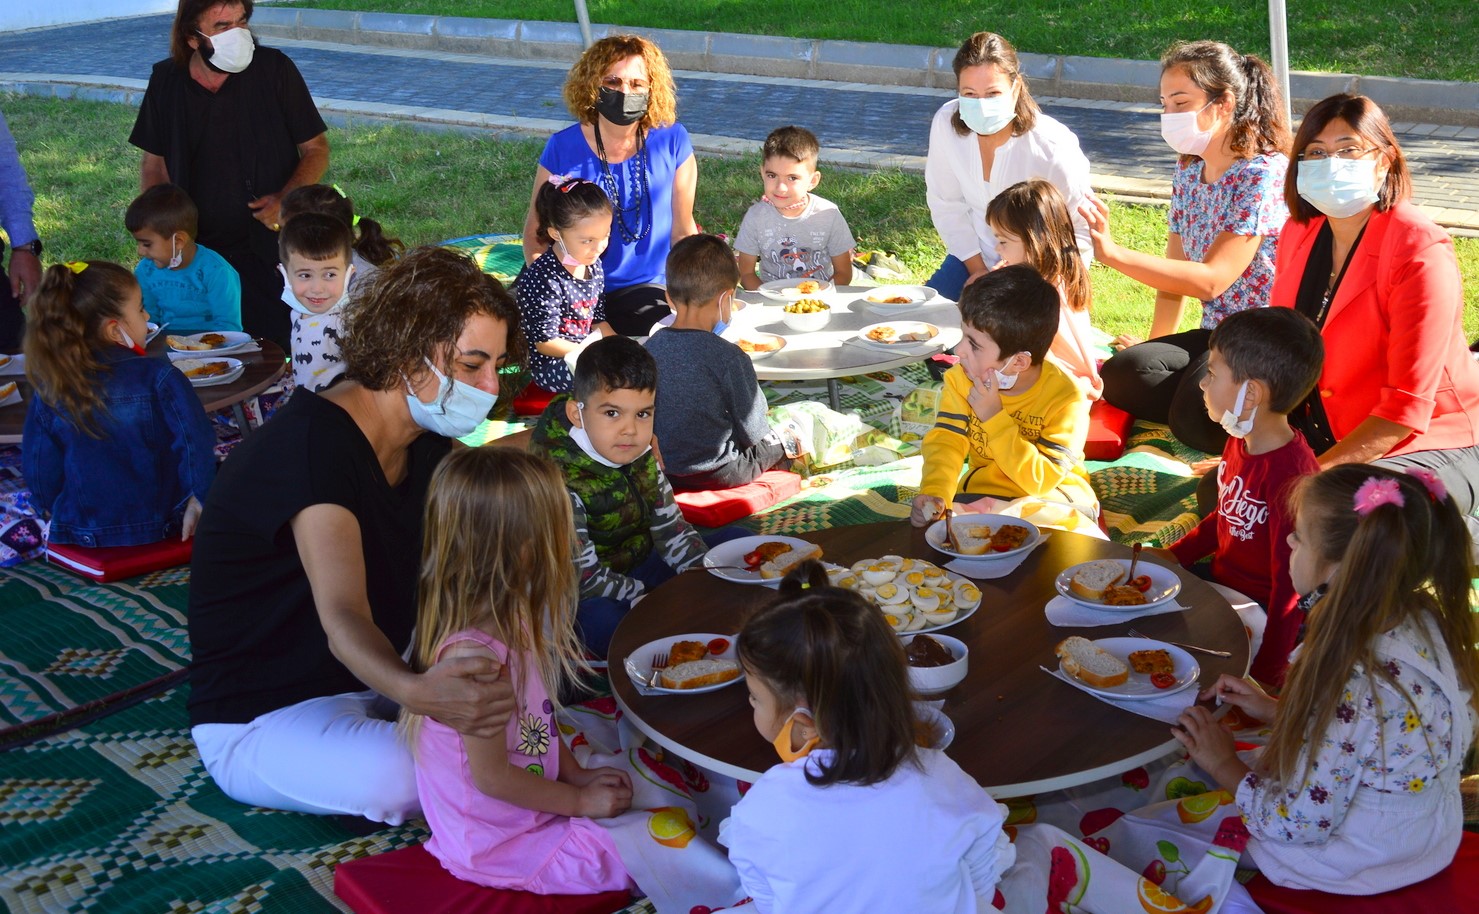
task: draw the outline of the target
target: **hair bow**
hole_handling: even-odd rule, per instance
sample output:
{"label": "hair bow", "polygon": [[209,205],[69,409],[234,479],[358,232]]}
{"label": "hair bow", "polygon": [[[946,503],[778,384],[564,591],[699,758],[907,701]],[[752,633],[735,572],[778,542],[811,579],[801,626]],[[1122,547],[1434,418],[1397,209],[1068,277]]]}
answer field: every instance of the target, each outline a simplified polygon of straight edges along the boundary
{"label": "hair bow", "polygon": [[1390,504],[1400,507],[1405,506],[1405,500],[1400,490],[1398,481],[1394,478],[1373,476],[1361,484],[1356,491],[1354,498],[1354,511],[1363,518],[1380,506]]}
{"label": "hair bow", "polygon": [[[339,194],[341,198],[348,199],[347,193],[336,183],[330,186]],[[358,226],[360,219],[359,215],[356,213],[352,215],[351,227],[356,227]]]}
{"label": "hair bow", "polygon": [[80,274],[86,270],[89,264],[84,261],[68,261],[64,265],[75,274]]}
{"label": "hair bow", "polygon": [[1432,500],[1437,503],[1445,501],[1448,494],[1445,485],[1435,471],[1424,467],[1414,467],[1406,470],[1407,475],[1415,478],[1423,485]]}

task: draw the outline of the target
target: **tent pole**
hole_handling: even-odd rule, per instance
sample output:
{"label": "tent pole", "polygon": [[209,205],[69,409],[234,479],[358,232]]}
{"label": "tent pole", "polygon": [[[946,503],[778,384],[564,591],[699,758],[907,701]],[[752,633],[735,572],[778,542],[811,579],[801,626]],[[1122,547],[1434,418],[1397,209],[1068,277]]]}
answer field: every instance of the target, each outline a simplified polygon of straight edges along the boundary
{"label": "tent pole", "polygon": [[589,15],[585,0],[574,0],[575,10],[585,48],[590,48],[593,43]]}
{"label": "tent pole", "polygon": [[[1287,116],[1292,126],[1293,120],[1289,70],[1286,7],[1285,0],[1269,0],[1269,12],[1272,65],[1276,79],[1282,94]],[[582,0],[577,0],[578,6]]]}

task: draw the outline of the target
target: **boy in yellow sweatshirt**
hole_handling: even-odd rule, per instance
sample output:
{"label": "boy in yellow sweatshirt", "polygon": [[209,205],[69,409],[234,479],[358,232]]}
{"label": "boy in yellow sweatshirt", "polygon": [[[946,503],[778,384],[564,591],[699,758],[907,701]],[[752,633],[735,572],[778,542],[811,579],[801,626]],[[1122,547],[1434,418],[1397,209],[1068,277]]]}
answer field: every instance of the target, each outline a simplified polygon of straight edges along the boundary
{"label": "boy in yellow sweatshirt", "polygon": [[960,299],[963,339],[956,351],[961,361],[946,372],[936,425],[924,436],[921,492],[912,502],[911,521],[917,527],[933,522],[958,495],[963,502],[985,495],[1008,500],[1027,495],[1068,502],[1097,511],[1097,502],[1083,464],[1083,448],[1089,424],[1089,401],[1070,375],[1045,358],[1058,327],[1059,295],[1031,266],[1015,265],[993,271],[965,288]]}

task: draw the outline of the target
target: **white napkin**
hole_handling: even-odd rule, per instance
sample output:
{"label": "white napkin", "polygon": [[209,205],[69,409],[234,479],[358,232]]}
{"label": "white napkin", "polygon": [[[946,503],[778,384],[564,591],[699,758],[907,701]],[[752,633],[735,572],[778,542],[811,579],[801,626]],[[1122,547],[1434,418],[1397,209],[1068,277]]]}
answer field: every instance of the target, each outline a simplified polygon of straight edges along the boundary
{"label": "white napkin", "polygon": [[10,356],[8,361],[4,365],[0,365],[0,376],[18,376],[24,374],[25,358],[24,354],[16,354]]}
{"label": "white napkin", "polygon": [[851,337],[844,340],[848,344],[859,347],[878,354],[893,354],[897,356],[915,356],[922,357],[942,352],[944,347],[935,341],[902,344],[882,345],[873,345],[857,337]]}
{"label": "white napkin", "polygon": [[944,565],[945,568],[969,578],[984,579],[992,579],[1004,577],[1012,573],[1025,561],[1027,557],[1046,541],[1050,534],[1042,530],[1039,542],[1033,548],[1004,559],[957,558]]}
{"label": "white napkin", "polygon": [[1115,612],[1096,609],[1058,595],[1045,605],[1045,614],[1049,622],[1056,626],[1065,627],[1114,625],[1144,617],[1167,613],[1185,611],[1190,609],[1174,600],[1136,612]]}
{"label": "white napkin", "polygon": [[1082,683],[1058,670],[1040,667],[1044,672],[1085,692],[1112,706],[1169,724],[1175,724],[1182,713],[1195,703],[1199,688],[1195,685],[1165,696],[1138,700],[1122,700],[1110,698],[1089,689]]}

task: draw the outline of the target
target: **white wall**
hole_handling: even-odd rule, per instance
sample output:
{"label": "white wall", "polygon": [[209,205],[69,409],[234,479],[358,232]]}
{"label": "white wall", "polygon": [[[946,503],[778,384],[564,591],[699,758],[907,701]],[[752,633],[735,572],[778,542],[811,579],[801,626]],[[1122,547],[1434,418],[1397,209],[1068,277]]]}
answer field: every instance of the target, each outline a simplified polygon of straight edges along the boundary
{"label": "white wall", "polygon": [[7,31],[70,23],[78,23],[101,19],[159,13],[173,13],[177,5],[176,0],[0,0],[0,31]]}

